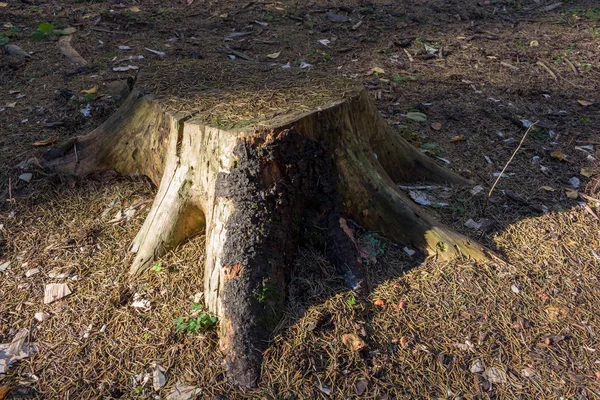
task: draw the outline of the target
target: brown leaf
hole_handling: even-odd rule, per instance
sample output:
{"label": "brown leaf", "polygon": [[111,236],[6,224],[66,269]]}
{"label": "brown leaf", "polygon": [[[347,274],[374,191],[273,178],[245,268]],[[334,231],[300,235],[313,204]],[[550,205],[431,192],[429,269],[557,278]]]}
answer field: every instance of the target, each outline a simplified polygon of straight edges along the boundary
{"label": "brown leaf", "polygon": [[342,343],[349,348],[354,351],[358,351],[362,350],[367,347],[367,344],[356,334],[352,333],[350,334],[344,334],[342,337]]}
{"label": "brown leaf", "polygon": [[403,348],[407,348],[408,346],[408,339],[404,336],[403,335],[400,339],[400,344],[402,347]]}
{"label": "brown leaf", "polygon": [[438,122],[434,122],[436,123],[432,123],[431,126],[432,129],[437,131],[441,130],[442,126],[442,123]]}
{"label": "brown leaf", "polygon": [[588,168],[584,167],[585,168],[581,168],[580,173],[583,176],[588,178],[598,174],[600,173],[600,171],[597,169]]}
{"label": "brown leaf", "polygon": [[385,305],[385,301],[382,299],[377,299],[374,301],[374,305],[378,307],[383,307]]}
{"label": "brown leaf", "polygon": [[560,149],[556,149],[558,150],[554,150],[551,154],[551,157],[560,161],[566,161],[566,157]]}
{"label": "brown leaf", "polygon": [[57,140],[58,142],[58,137],[53,137],[46,139],[37,141],[32,143],[31,145],[34,146],[38,147],[41,146],[45,146],[56,142]]}
{"label": "brown leaf", "polygon": [[383,68],[377,67],[373,67],[368,73],[367,75],[380,74],[384,74],[385,72]]}
{"label": "brown leaf", "polygon": [[577,100],[577,101],[581,106],[585,107],[593,105],[594,103],[593,101],[583,100]]}
{"label": "brown leaf", "polygon": [[526,367],[521,370],[521,376],[525,378],[534,379],[539,379],[539,374],[534,369]]}
{"label": "brown leaf", "polygon": [[344,218],[340,218],[339,221],[340,226],[342,229],[351,240],[354,245],[357,246],[356,243],[353,232],[348,226],[346,221]]}
{"label": "brown leaf", "polygon": [[459,142],[464,140],[464,136],[463,135],[459,135],[454,137],[451,139],[451,142]]}
{"label": "brown leaf", "polygon": [[6,385],[2,385],[1,387],[0,385],[0,400],[3,400],[9,392],[11,389],[11,387]]}
{"label": "brown leaf", "polygon": [[135,12],[136,13],[141,11],[141,9],[137,6],[133,6],[129,8],[129,11]]}
{"label": "brown leaf", "polygon": [[570,199],[577,199],[579,196],[579,194],[577,190],[566,190],[566,196]]}

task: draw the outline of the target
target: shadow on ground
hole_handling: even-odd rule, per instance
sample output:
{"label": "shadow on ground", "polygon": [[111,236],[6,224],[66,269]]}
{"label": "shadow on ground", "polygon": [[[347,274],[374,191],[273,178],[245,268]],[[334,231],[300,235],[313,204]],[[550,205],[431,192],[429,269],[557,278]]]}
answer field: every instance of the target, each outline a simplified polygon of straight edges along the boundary
{"label": "shadow on ground", "polygon": [[[596,215],[598,136],[598,60],[600,11],[593,2],[431,1],[426,2],[378,3],[219,3],[164,4],[152,1],[114,6],[99,2],[71,2],[57,6],[19,2],[0,9],[1,37],[34,53],[31,60],[2,54],[0,72],[0,147],[2,198],[0,220],[0,262],[11,261],[10,269],[1,274],[0,342],[9,342],[18,328],[30,328],[41,351],[22,362],[0,381],[45,398],[65,396],[123,398],[149,397],[155,392],[144,376],[156,361],[168,370],[166,393],[179,381],[200,387],[205,397],[321,398],[363,396],[367,398],[547,398],[551,397],[584,398],[599,396],[596,329],[599,292],[597,286],[598,219]],[[145,66],[137,56],[158,57],[144,48],[163,50],[174,60],[199,57],[224,61],[228,55],[217,51],[223,45],[264,62],[298,68],[303,61],[324,72],[359,79],[376,99],[380,112],[413,144],[475,182],[474,187],[424,190],[435,200],[431,211],[447,224],[495,249],[509,261],[508,265],[424,262],[371,232],[355,232],[369,266],[373,294],[361,300],[348,291],[318,249],[301,247],[289,286],[287,315],[266,351],[260,390],[248,394],[231,387],[224,377],[214,330],[195,335],[175,331],[173,319],[193,317],[192,306],[202,288],[203,237],[196,237],[159,261],[165,267],[131,283],[126,273],[131,258],[127,250],[150,205],[154,189],[144,180],[102,176],[83,183],[60,180],[34,167],[25,172],[18,164],[42,155],[34,141],[62,141],[93,129],[116,108],[107,87],[135,74],[112,70],[117,65]],[[38,42],[29,38],[41,22],[79,28],[72,43],[97,69],[65,79],[64,74],[75,69],[57,52],[52,34]],[[75,293],[64,302],[42,305],[44,283],[61,281],[61,272]],[[501,178],[489,203],[485,196],[524,135],[527,122],[539,121]],[[131,307],[136,293],[151,303],[150,311]],[[405,117],[407,112],[424,112],[428,120],[419,123]],[[32,317],[42,310],[52,317],[40,323]],[[91,97],[79,92],[95,86],[99,92]],[[27,171],[33,174],[30,183],[18,178]],[[35,268],[41,273],[25,278],[25,272]],[[91,118],[82,114],[89,104]],[[235,31],[250,34],[226,37]]]}

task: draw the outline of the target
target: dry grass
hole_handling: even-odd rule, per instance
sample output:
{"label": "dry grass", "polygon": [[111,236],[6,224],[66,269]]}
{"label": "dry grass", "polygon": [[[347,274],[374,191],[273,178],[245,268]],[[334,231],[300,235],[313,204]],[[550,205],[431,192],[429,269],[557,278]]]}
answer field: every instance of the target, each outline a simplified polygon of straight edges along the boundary
{"label": "dry grass", "polygon": [[[99,76],[81,75],[65,81],[60,75],[70,70],[49,41],[35,42],[24,38],[17,43],[36,54],[33,62],[0,63],[1,105],[15,100],[6,90],[17,86],[26,97],[1,115],[0,162],[9,167],[0,171],[0,184],[7,199],[10,178],[14,202],[0,202],[0,261],[11,260],[11,269],[0,275],[0,343],[9,342],[17,329],[28,328],[40,351],[14,368],[0,382],[42,398],[150,398],[156,394],[149,383],[134,386],[132,377],[149,370],[155,361],[167,369],[167,385],[157,394],[164,397],[178,381],[202,387],[202,398],[355,398],[357,384],[368,383],[361,398],[566,399],[600,398],[600,347],[597,334],[600,291],[598,281],[600,238],[596,204],[587,201],[592,213],[564,194],[571,176],[581,177],[586,194],[599,198],[597,182],[579,176],[581,167],[591,166],[575,147],[596,142],[600,124],[596,106],[581,107],[576,100],[597,98],[598,69],[595,13],[576,18],[564,8],[550,14],[537,11],[538,2],[430,2],[372,6],[372,11],[360,9],[363,24],[356,32],[328,22],[322,13],[309,14],[306,4],[252,5],[194,2],[191,7],[170,6],[174,14],[159,11],[165,4],[141,2],[143,18],[156,17],[156,25],[144,25],[121,8],[110,14],[101,3],[73,3],[56,13],[58,22],[94,21],[99,15],[108,30],[129,29],[132,38],[82,29],[73,42],[85,58],[100,65]],[[204,33],[201,51],[209,63],[226,57],[216,51],[224,36],[257,20],[268,20],[267,39],[278,41],[279,62],[302,60],[314,64],[317,72],[340,79],[344,75],[358,79],[372,92],[382,113],[406,135],[421,143],[439,143],[454,169],[488,187],[515,147],[504,140],[523,135],[518,119],[543,120],[553,124],[526,141],[489,204],[466,189],[435,193],[452,206],[435,211],[445,222],[504,253],[509,265],[419,262],[391,243],[379,243],[366,233],[358,233],[361,243],[380,255],[370,267],[371,297],[347,304],[352,295],[317,249],[300,249],[289,288],[287,313],[266,352],[260,389],[248,393],[232,387],[225,379],[215,330],[195,335],[175,331],[173,318],[191,316],[193,296],[202,290],[203,237],[196,237],[160,260],[165,269],[132,281],[126,276],[131,257],[128,247],[144,219],[155,191],[144,180],[106,177],[72,185],[35,169],[32,183],[18,182],[19,162],[41,154],[28,144],[57,135],[61,139],[86,132],[102,121],[115,106],[111,99],[94,100],[92,120],[79,115],[80,104],[58,100],[54,91],[67,86],[76,93],[98,84],[102,95],[106,83],[127,76],[110,71],[115,46],[126,43],[142,53],[144,47],[160,49],[183,26],[192,34]],[[256,103],[245,93],[210,91],[214,96],[195,111],[214,111],[219,99],[243,99],[219,110],[225,124],[232,112],[246,119],[259,117],[252,106],[266,115],[296,108],[306,91],[289,93],[267,85]],[[204,81],[206,86],[223,90],[231,84],[205,71],[204,76],[180,75],[192,81],[170,80],[156,91],[183,90]],[[34,25],[52,13],[43,5],[44,15],[25,5],[2,16],[7,20]],[[74,291],[69,298],[43,306],[43,286],[52,282],[67,282]],[[262,60],[268,74],[274,45],[243,41],[244,51]],[[475,360],[506,373],[506,382],[490,384],[482,373],[469,372]],[[423,60],[423,41],[453,51],[446,59]],[[462,226],[467,219],[483,217],[496,221],[492,231],[475,232]],[[356,333],[368,346],[359,353],[342,344],[343,334]],[[407,111],[425,111],[430,121],[418,125],[401,117]],[[131,220],[109,223],[115,214],[134,205],[136,212]],[[152,302],[148,312],[131,307],[135,292]],[[415,36],[407,49],[415,60],[410,62],[393,42]],[[49,117],[64,119],[65,124],[51,131],[39,123]],[[558,83],[535,64],[539,58],[559,75]],[[321,80],[308,92],[319,103],[324,102]],[[501,193],[510,189],[525,198],[528,204],[514,202]],[[185,54],[196,51],[191,43],[168,42]],[[552,159],[550,151],[561,148],[568,157],[567,163]],[[317,39],[339,37],[329,49],[315,43]],[[383,77],[365,75],[374,65],[386,69]],[[32,316],[41,310],[52,316],[40,324]],[[287,13],[311,17],[299,26]],[[78,279],[48,277],[50,272],[63,272]],[[314,49],[328,52],[334,59],[326,62]],[[428,126],[435,121],[443,122],[443,130],[435,131]],[[593,3],[578,2],[572,6],[592,10]],[[27,279],[24,274],[31,267],[42,272]],[[519,67],[518,73],[502,65],[501,60]],[[564,60],[565,56],[579,69],[576,75]],[[450,139],[463,134],[466,140],[451,144]],[[374,299],[383,299],[385,307],[374,307]],[[325,385],[332,391],[328,396],[318,387]],[[168,74],[169,59],[159,73]],[[532,39],[539,40],[539,47],[528,46]],[[113,200],[119,201],[103,216]],[[533,7],[531,14],[518,7]],[[350,52],[335,52],[345,46]]]}

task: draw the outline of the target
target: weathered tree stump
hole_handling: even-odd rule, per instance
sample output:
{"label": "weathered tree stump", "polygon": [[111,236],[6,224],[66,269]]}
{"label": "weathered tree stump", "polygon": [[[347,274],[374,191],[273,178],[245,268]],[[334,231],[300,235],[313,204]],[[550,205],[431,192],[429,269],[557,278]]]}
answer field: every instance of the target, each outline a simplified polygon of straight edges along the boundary
{"label": "weathered tree stump", "polygon": [[442,168],[403,139],[382,119],[367,92],[353,81],[248,64],[238,67],[233,64],[217,65],[198,61],[177,64],[157,63],[142,71],[131,94],[115,114],[91,133],[66,144],[47,164],[58,172],[80,176],[111,169],[120,173],[147,175],[159,188],[150,213],[130,248],[136,255],[129,273],[136,275],[149,268],[157,257],[193,235],[205,232],[207,245],[204,275],[206,307],[220,318],[220,340],[229,376],[238,384],[250,387],[256,385],[265,341],[280,318],[284,306],[286,276],[297,245],[298,232],[306,225],[320,227],[326,244],[327,256],[353,289],[366,292],[365,269],[346,223],[347,218],[393,241],[419,249],[426,255],[444,259],[459,257],[488,258],[485,248],[437,222],[425,211],[414,205],[397,187],[397,183],[424,182],[463,184],[468,181],[452,172]]}

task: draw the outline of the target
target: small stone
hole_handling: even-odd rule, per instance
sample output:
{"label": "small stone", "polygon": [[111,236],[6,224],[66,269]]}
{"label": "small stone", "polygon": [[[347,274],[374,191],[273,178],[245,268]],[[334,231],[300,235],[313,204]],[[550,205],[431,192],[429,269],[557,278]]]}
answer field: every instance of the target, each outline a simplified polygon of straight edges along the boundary
{"label": "small stone", "polygon": [[511,285],[511,288],[512,292],[516,293],[516,294],[520,293],[520,291],[519,287],[515,285]]}
{"label": "small stone", "polygon": [[403,249],[406,254],[410,256],[413,256],[416,252],[416,251],[405,246]]}
{"label": "small stone", "polygon": [[155,391],[157,391],[161,389],[166,383],[166,375],[165,377],[166,370],[160,365],[156,365],[154,370],[153,373],[153,387]]}
{"label": "small stone", "polygon": [[50,314],[49,314],[45,312],[36,312],[34,315],[34,317],[37,321],[42,322],[50,318]]}
{"label": "small stone", "polygon": [[5,261],[7,262],[0,262],[0,272],[4,272],[4,271],[8,270],[9,267],[11,263],[10,261]]}
{"label": "small stone", "polygon": [[577,177],[573,177],[569,179],[569,183],[570,183],[572,187],[576,189],[580,187],[581,183],[580,179]]}
{"label": "small stone", "polygon": [[33,174],[31,173],[24,173],[20,175],[19,174],[19,179],[20,179],[26,182],[30,182],[32,180]]}

